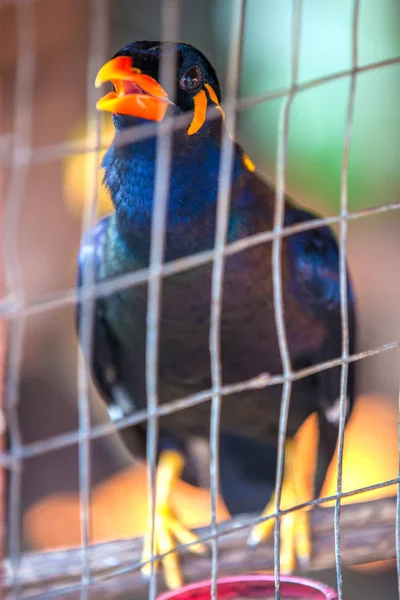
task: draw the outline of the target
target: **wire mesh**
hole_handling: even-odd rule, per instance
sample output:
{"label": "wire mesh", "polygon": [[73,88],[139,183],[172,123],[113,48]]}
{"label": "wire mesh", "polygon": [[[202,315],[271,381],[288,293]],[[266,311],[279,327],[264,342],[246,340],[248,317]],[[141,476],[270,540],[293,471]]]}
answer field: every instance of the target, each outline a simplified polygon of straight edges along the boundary
{"label": "wire mesh", "polygon": [[274,310],[279,346],[284,378],[282,392],[278,438],[278,447],[276,477],[276,513],[274,534],[274,569],[276,598],[280,598],[280,505],[283,485],[285,446],[293,376],[283,309],[282,268],[282,237],[279,235],[284,224],[286,163],[288,140],[290,112],[295,94],[298,75],[298,58],[300,45],[301,25],[301,0],[293,0],[292,6],[291,89],[284,105],[282,113],[282,124],[279,139],[276,184],[276,199],[274,223],[274,237],[272,241],[272,269]]}
{"label": "wire mesh", "polygon": [[[400,63],[400,56],[360,66],[358,62],[358,43],[360,12],[360,0],[354,0],[352,34],[352,68],[303,83],[297,82],[302,8],[301,0],[292,0],[291,81],[289,88],[242,99],[238,97],[246,1],[240,0],[235,4],[224,107],[227,127],[223,137],[218,194],[216,238],[214,249],[164,264],[166,216],[171,160],[172,131],[189,126],[190,114],[162,121],[160,126],[139,126],[124,132],[116,144],[131,143],[157,134],[157,166],[149,268],[116,277],[100,284],[94,282],[94,260],[84,275],[80,298],[84,307],[82,322],[84,350],[90,351],[93,300],[148,281],[146,381],[148,408],[111,423],[91,426],[89,413],[90,397],[88,373],[82,357],[79,361],[78,380],[79,431],[22,445],[17,409],[24,322],[27,317],[76,303],[76,293],[74,288],[32,299],[24,298],[14,234],[26,184],[27,170],[30,166],[55,160],[76,153],[90,153],[93,159],[92,178],[87,184],[83,231],[90,231],[95,222],[96,212],[98,155],[102,147],[100,143],[100,121],[94,108],[97,98],[93,83],[98,68],[106,61],[108,46],[108,0],[94,0],[90,3],[91,23],[87,76],[88,128],[86,139],[72,145],[61,144],[42,147],[32,152],[30,147],[31,113],[35,72],[35,29],[33,15],[34,0],[3,0],[0,7],[13,3],[17,4],[18,50],[16,84],[16,108],[13,135],[0,137],[0,166],[12,167],[6,199],[6,227],[3,237],[3,251],[6,280],[6,296],[0,301],[0,317],[9,321],[7,396],[7,420],[10,439],[10,450],[0,455],[0,464],[10,470],[10,539],[9,554],[12,568],[13,594],[18,598],[19,588],[18,566],[21,554],[20,542],[21,466],[24,459],[75,444],[79,445],[79,465],[82,533],[82,574],[80,583],[68,587],[68,591],[79,590],[82,598],[87,598],[89,585],[125,573],[128,569],[118,569],[97,577],[91,576],[88,554],[90,542],[90,441],[111,432],[147,421],[147,451],[152,539],[152,565],[148,598],[155,600],[157,593],[154,547],[156,461],[159,417],[205,402],[211,401],[210,446],[211,532],[201,540],[211,541],[212,551],[211,575],[212,597],[216,599],[216,581],[218,573],[218,530],[216,522],[216,508],[219,474],[218,443],[221,402],[224,396],[242,391],[283,384],[278,443],[278,459],[276,477],[276,513],[247,521],[234,529],[247,527],[268,519],[275,519],[274,565],[276,598],[279,598],[280,557],[280,521],[283,515],[307,506],[316,506],[335,499],[335,544],[338,598],[343,600],[343,586],[340,553],[340,499],[398,483],[400,497],[400,478],[348,492],[342,492],[342,471],[348,363],[399,348],[399,341],[349,355],[346,267],[348,221],[400,209],[400,202],[353,212],[348,212],[347,193],[348,167],[358,74]],[[350,78],[350,86],[342,164],[340,215],[284,227],[284,214],[286,166],[290,113],[294,98],[302,92],[341,78]],[[339,223],[340,289],[342,332],[342,357],[296,371],[292,370],[285,327],[282,294],[282,240],[292,234]],[[220,326],[223,271],[226,257],[267,241],[272,241],[272,264],[275,314],[283,373],[271,377],[263,373],[250,380],[222,386],[220,358]],[[284,450],[292,382],[336,366],[341,366],[340,415],[337,488],[336,495],[318,499],[287,509],[280,508],[283,478]],[[157,375],[160,302],[163,278],[208,263],[213,263],[210,333],[210,350],[212,373],[212,388],[165,404],[158,405]],[[234,134],[239,111],[278,98],[284,99],[279,139],[276,181],[276,206],[273,230],[228,243],[226,237],[228,223],[233,152],[233,142],[228,133]],[[163,39],[178,39],[181,0],[164,0],[162,14]],[[164,53],[162,61],[162,81],[167,82],[174,76],[174,56]],[[64,593],[66,589],[48,593],[48,597]],[[209,118],[217,118],[220,112],[213,110]],[[397,523],[397,549],[400,545],[399,528]],[[399,590],[400,594],[400,560],[398,552]],[[137,569],[142,565],[132,565],[129,570]]]}
{"label": "wire mesh", "polygon": [[[31,141],[33,94],[33,88],[35,73],[35,31],[32,5],[21,5],[17,6],[17,43],[18,61],[15,86],[15,95],[16,101],[12,158],[12,167],[6,197],[4,219],[10,226],[3,231],[3,247],[5,288],[17,304],[23,299],[22,282],[15,237],[23,197],[26,187]],[[22,435],[18,416],[19,384],[22,360],[22,352],[25,327],[25,317],[16,315],[9,323],[8,368],[5,392],[7,397],[5,403],[10,444],[10,456],[15,456],[22,446]],[[10,511],[8,548],[12,572],[12,590],[15,597],[19,595],[19,578],[18,573],[21,550],[21,527],[20,523],[22,463],[17,460],[12,463],[8,495],[8,504],[14,509]],[[21,160],[27,161],[22,167]]]}
{"label": "wire mesh", "polygon": [[234,144],[231,136],[235,133],[237,116],[236,111],[236,105],[239,93],[241,58],[243,41],[244,21],[246,1],[240,0],[235,5],[232,28],[230,34],[230,48],[226,90],[227,94],[227,99],[230,105],[226,113],[226,128],[222,137],[220,162],[221,166],[218,189],[217,202],[217,216],[212,276],[210,335],[210,348],[212,388],[210,430],[210,477],[211,499],[211,532],[214,536],[212,540],[211,595],[214,600],[217,596],[218,555],[218,544],[216,520],[219,473],[219,432],[220,428],[222,375],[221,370],[221,342],[220,333],[223,281],[225,259],[224,252],[228,228],[230,198],[234,156]]}
{"label": "wire mesh", "polygon": [[[170,186],[170,177],[172,153],[172,136],[171,121],[166,119],[161,125],[158,134],[157,141],[154,201],[151,230],[150,263],[149,271],[154,275],[149,281],[149,296],[147,316],[146,373],[147,406],[148,412],[147,447],[147,460],[149,467],[149,506],[151,534],[151,556],[155,557],[155,521],[156,499],[156,467],[158,432],[157,410],[158,406],[158,384],[157,380],[159,347],[158,341],[161,305],[161,292],[162,286],[161,267],[164,261],[167,209],[167,204]],[[179,33],[180,0],[167,0],[162,6],[162,39],[178,39]],[[172,53],[164,52],[161,58],[161,84],[168,89],[174,87],[168,84],[173,80],[176,63],[176,58]],[[149,587],[149,600],[155,600],[157,594],[156,575],[154,560],[152,560]]]}
{"label": "wire mesh", "polygon": [[[82,313],[80,322],[82,351],[78,356],[77,391],[80,437],[79,444],[79,484],[82,550],[81,593],[81,599],[86,600],[88,596],[88,586],[90,582],[90,569],[88,553],[90,541],[90,501],[91,497],[90,436],[90,381],[88,371],[86,367],[84,355],[91,355],[92,349],[92,322],[94,314],[94,298],[88,298],[82,305]],[[98,97],[98,93],[93,86],[93,82],[99,69],[106,59],[108,47],[108,0],[91,0],[90,6],[91,18],[89,37],[89,58],[87,68],[87,137],[93,145],[98,146],[101,134],[101,121],[95,107]],[[82,223],[82,232],[89,235],[96,221],[98,188],[97,183],[97,171],[99,160],[99,151],[95,151],[91,156],[91,167],[89,171],[90,176],[85,183],[86,193]],[[93,252],[82,271],[82,291],[95,282],[95,257]]]}
{"label": "wire mesh", "polygon": [[[339,600],[343,600],[343,581],[340,551],[340,496],[342,489],[343,454],[344,440],[344,430],[348,399],[347,394],[348,371],[349,339],[348,305],[346,264],[347,252],[347,222],[346,218],[348,213],[348,171],[350,147],[354,112],[356,85],[356,76],[353,72],[351,79],[348,108],[342,164],[340,210],[339,262],[340,278],[340,296],[342,331],[342,357],[340,395],[340,416],[338,446],[337,498],[335,508],[334,522],[335,532],[335,547],[338,594]],[[356,69],[358,62],[358,33],[360,1],[354,0],[353,13],[352,48],[352,69]]]}

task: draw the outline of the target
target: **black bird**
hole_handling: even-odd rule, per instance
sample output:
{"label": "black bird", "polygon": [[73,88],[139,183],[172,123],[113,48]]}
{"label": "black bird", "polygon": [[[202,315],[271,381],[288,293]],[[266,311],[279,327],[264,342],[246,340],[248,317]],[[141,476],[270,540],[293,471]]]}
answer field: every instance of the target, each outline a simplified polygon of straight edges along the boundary
{"label": "black bird", "polygon": [[[86,262],[93,259],[98,283],[148,266],[156,157],[156,137],[120,144],[117,136],[129,127],[187,113],[189,124],[174,132],[167,214],[165,262],[213,248],[215,240],[216,207],[224,115],[219,84],[214,68],[203,54],[188,44],[139,41],[125,46],[99,71],[96,86],[110,81],[115,89],[98,102],[97,109],[113,113],[116,136],[103,161],[104,179],[116,210],[100,222],[83,241],[80,251],[78,289]],[[282,262],[284,316],[292,367],[297,370],[340,357],[342,328],[340,314],[338,248],[333,233],[325,226],[283,237]],[[283,373],[274,315],[270,241],[227,256],[224,270],[221,327],[221,360],[223,385],[231,384],[267,373],[274,375]],[[158,402],[162,404],[211,388],[209,337],[212,264],[203,265],[164,278],[162,288],[158,375]],[[87,358],[95,382],[106,402],[119,405],[125,414],[147,406],[145,374],[147,287],[146,282],[96,299],[94,312],[92,353]],[[339,424],[340,367],[331,368],[294,381],[288,420],[282,507],[303,503],[315,495],[294,464],[298,454],[293,437],[310,413],[317,412],[319,421],[318,473],[328,465],[335,448]],[[179,523],[168,504],[171,482],[183,474],[186,441],[192,436],[209,437],[210,401],[160,417],[156,518],[156,550],[162,553],[172,549],[177,541],[184,542],[197,539]],[[272,460],[268,449],[277,445],[282,385],[269,385],[222,397],[221,432],[228,444],[255,444],[265,449],[265,461]],[[254,165],[239,145],[235,144],[227,243],[273,229],[275,188],[256,173]],[[283,533],[281,570],[290,571],[298,560],[308,560],[311,548],[307,511],[297,511]],[[170,90],[159,84],[161,53],[172,52],[176,59],[176,76]],[[286,198],[285,226],[313,221],[316,217]],[[182,582],[176,552],[163,559],[167,587],[178,587]],[[135,453],[145,451],[146,426],[145,422],[129,430]],[[348,280],[350,349],[353,353],[355,334],[354,303],[351,284]],[[250,541],[255,544],[269,534],[274,523],[272,518],[252,530]],[[349,363],[348,404],[350,411],[353,400],[353,363]],[[144,558],[150,558],[149,545],[145,540]],[[210,108],[217,108],[218,118],[210,118]],[[275,511],[273,502],[266,507],[265,514]],[[196,545],[194,551],[204,552],[204,545]],[[256,452],[253,459],[261,461],[262,452]],[[78,328],[81,306],[78,302]]]}

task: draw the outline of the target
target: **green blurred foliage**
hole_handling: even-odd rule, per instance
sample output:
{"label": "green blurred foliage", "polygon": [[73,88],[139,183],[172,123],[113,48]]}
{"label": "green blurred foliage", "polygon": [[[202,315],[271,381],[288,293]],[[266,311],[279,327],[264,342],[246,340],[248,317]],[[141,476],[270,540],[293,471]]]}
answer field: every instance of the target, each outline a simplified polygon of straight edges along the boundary
{"label": "green blurred foliage", "polygon": [[[396,201],[400,198],[400,63],[360,73],[357,77],[354,116],[348,178],[348,198],[351,211]],[[291,111],[287,163],[287,186],[317,201],[318,207],[323,213],[337,213],[339,208],[341,169],[351,78],[344,77],[299,93],[294,100]],[[290,84],[292,41],[292,0],[248,0],[246,6],[241,95],[247,97],[287,88]],[[337,0],[334,4],[317,0],[302,0],[299,64],[299,84],[351,68],[353,1]],[[396,0],[361,0],[358,42],[359,65],[365,65],[400,55],[400,3]],[[279,99],[266,102],[241,113],[239,136],[260,170],[271,176],[275,171],[279,124],[285,100]],[[226,63],[231,25],[232,0],[214,0],[214,36],[220,64]]]}

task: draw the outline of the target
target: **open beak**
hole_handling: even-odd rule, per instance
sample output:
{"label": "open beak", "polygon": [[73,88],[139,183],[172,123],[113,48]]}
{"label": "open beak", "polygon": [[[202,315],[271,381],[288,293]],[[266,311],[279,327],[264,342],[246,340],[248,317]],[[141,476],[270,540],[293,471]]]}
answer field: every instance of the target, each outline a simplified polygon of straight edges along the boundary
{"label": "open beak", "polygon": [[168,95],[161,85],[154,79],[133,66],[131,56],[119,56],[108,61],[98,72],[95,82],[97,88],[107,82],[112,82],[115,91],[108,93],[97,102],[96,108],[101,111],[132,116],[153,121],[161,121],[164,117],[168,107]]}

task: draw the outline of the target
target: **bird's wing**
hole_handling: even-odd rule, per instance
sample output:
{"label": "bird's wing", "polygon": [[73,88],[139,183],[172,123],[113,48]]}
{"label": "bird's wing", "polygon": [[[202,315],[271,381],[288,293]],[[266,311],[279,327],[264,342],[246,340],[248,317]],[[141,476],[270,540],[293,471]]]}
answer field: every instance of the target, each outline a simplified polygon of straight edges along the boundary
{"label": "bird's wing", "polygon": [[[319,227],[315,229],[297,233],[288,237],[288,243],[292,257],[296,294],[305,309],[312,312],[315,317],[326,325],[327,334],[325,340],[312,359],[314,364],[340,358],[342,354],[342,325],[340,291],[339,249],[333,232],[327,227]],[[320,434],[318,472],[317,479],[321,480],[332,457],[336,445],[340,416],[341,366],[336,366],[318,372],[315,376],[318,383],[322,401],[319,414],[319,424]],[[356,316],[354,296],[350,279],[347,273],[347,294],[349,341],[349,353],[353,354],[355,350]],[[355,389],[354,372],[355,362],[349,362],[348,369],[347,394],[348,398],[346,419],[350,416],[354,400]],[[314,220],[314,215],[300,209],[290,207],[285,225]]]}
{"label": "bird's wing", "polygon": [[[304,307],[320,319],[329,321],[330,329],[334,329],[341,341],[340,283],[339,254],[338,245],[334,235],[330,228],[325,226],[301,232],[288,236],[288,247],[292,257],[291,265],[294,270],[293,277],[295,284],[295,293]],[[354,352],[355,326],[355,314],[354,297],[350,279],[347,274],[347,294],[350,342],[350,352]],[[291,206],[286,212],[285,225],[315,220],[315,216],[308,212],[295,207]]]}
{"label": "bird's wing", "polygon": [[[83,343],[83,350],[94,382],[100,394],[107,404],[112,420],[116,420],[131,413],[133,408],[132,402],[123,385],[120,370],[120,346],[107,322],[104,307],[104,298],[96,297],[93,308],[90,312],[92,318],[91,329],[92,336],[89,355],[88,350]],[[110,220],[109,216],[104,218],[90,231],[83,238],[78,257],[78,273],[77,280],[78,300],[76,308],[76,328],[82,344],[84,334],[82,314],[83,303],[79,293],[82,288],[84,272],[89,266],[94,269],[94,281],[99,282],[99,272],[104,256],[106,236]],[[138,425],[121,431],[122,438],[132,454],[138,456],[143,454],[145,440],[144,433]]]}
{"label": "bird's wing", "polygon": [[[84,356],[90,367],[93,379],[100,393],[109,406],[111,415],[113,412],[126,414],[132,411],[132,404],[121,384],[121,379],[119,371],[120,360],[119,362],[120,348],[118,342],[109,326],[105,317],[104,298],[97,297],[94,302],[94,306],[91,312],[92,318],[92,336],[90,352],[90,356]],[[90,264],[94,270],[94,281],[99,282],[99,272],[103,258],[107,232],[110,217],[104,217],[95,227],[84,236],[80,249],[78,260],[78,300],[76,312],[76,327],[82,344],[83,339],[82,300],[79,296],[79,292],[82,288],[83,274]],[[83,352],[85,348],[83,343]]]}
{"label": "bird's wing", "polygon": [[78,258],[78,273],[77,282],[78,300],[76,308],[76,327],[83,349],[87,363],[91,369],[93,377],[100,393],[107,402],[112,401],[112,384],[109,376],[116,368],[117,347],[103,314],[102,298],[96,298],[91,311],[92,323],[90,324],[92,337],[89,351],[83,340],[85,323],[83,321],[83,311],[84,303],[80,294],[82,287],[85,270],[94,269],[94,281],[99,282],[99,271],[103,255],[106,235],[109,221],[109,216],[99,222],[94,229],[86,233],[82,241]]}
{"label": "bird's wing", "polygon": [[[313,313],[330,312],[335,313],[340,307],[340,290],[338,246],[331,230],[327,227],[318,227],[318,228],[296,233],[288,237],[288,246],[293,258],[292,263],[294,270],[294,280],[302,301],[307,303],[309,308]],[[294,215],[290,217],[290,225],[301,222],[314,220],[313,215],[293,207]]]}

